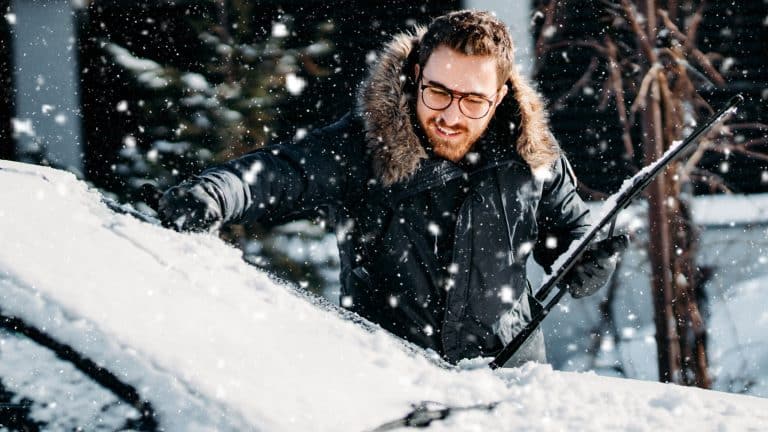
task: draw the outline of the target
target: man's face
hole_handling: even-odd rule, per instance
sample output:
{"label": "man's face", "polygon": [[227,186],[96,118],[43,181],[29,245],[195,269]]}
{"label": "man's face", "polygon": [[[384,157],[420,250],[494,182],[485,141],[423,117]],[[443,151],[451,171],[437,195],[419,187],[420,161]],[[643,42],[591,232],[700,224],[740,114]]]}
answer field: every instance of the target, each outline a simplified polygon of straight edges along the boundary
{"label": "man's face", "polygon": [[[421,71],[421,80],[418,84],[416,108],[417,118],[436,155],[454,162],[461,160],[483,134],[494,114],[496,107],[507,93],[508,89],[506,85],[499,87],[495,59],[487,56],[467,56],[446,46],[439,46],[432,53],[422,71],[416,66],[415,71],[417,80]],[[464,109],[465,113],[459,108],[459,95],[472,95],[472,100],[488,99],[488,114],[478,119],[469,118],[465,112],[475,117],[470,110]],[[453,93],[453,99],[449,106],[442,110],[436,110],[429,107],[424,103],[424,92],[433,90],[444,95]],[[431,90],[421,89],[423,85],[431,86]],[[469,106],[470,99],[463,106]]]}

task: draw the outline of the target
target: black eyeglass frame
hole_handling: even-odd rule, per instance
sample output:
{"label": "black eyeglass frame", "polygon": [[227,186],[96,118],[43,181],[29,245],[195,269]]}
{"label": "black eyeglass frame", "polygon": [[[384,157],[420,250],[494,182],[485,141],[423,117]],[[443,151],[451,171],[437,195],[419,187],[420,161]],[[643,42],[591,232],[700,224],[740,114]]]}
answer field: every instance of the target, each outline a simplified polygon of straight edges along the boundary
{"label": "black eyeglass frame", "polygon": [[[491,108],[495,102],[495,99],[491,99],[472,93],[467,93],[459,92],[440,86],[431,85],[422,83],[424,78],[422,73],[420,73],[418,82],[421,93],[421,99],[425,106],[434,111],[443,111],[449,108],[456,98],[459,110],[462,114],[468,118],[477,120],[486,117],[490,112]],[[485,100],[488,104],[487,108],[483,115],[478,117],[474,117],[467,114],[462,107],[461,102],[463,99],[470,96],[475,97]],[[448,103],[443,108],[436,108],[429,105],[424,98],[424,90],[428,88],[436,88],[448,93],[451,97]],[[495,97],[503,87],[503,84],[491,97],[495,98]]]}

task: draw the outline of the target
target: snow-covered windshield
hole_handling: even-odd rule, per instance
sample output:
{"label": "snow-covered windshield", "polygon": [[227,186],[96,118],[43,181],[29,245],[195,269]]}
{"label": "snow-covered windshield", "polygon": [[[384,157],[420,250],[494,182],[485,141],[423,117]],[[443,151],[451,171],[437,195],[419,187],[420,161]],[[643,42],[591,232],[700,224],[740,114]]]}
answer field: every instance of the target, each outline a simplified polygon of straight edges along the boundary
{"label": "snow-covered windshield", "polygon": [[369,430],[410,413],[412,406],[428,400],[458,408],[499,401],[493,410],[463,410],[445,421],[433,423],[433,429],[465,430],[471,425],[487,430],[504,430],[526,424],[533,429],[575,429],[626,428],[642,417],[643,424],[654,428],[678,426],[683,415],[687,424],[708,427],[717,423],[758,428],[768,422],[766,400],[648,383],[553,371],[550,366],[529,364],[520,369],[489,371],[486,358],[467,361],[455,369],[442,366],[423,352],[369,324],[362,325],[331,306],[284,285],[244,262],[239,251],[208,234],[179,234],[108,209],[101,195],[65,172],[3,161],[0,165],[0,183],[4,192],[0,207],[0,232],[4,241],[0,253],[0,297],[3,311],[47,332],[113,372],[151,402],[168,430],[193,430],[212,427],[228,430]]}

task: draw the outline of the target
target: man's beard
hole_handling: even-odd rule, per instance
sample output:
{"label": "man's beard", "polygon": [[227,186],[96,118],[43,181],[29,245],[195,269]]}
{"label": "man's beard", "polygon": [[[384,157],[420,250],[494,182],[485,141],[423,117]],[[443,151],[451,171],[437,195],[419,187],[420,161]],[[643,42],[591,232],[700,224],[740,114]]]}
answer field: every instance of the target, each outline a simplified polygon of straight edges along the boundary
{"label": "man's beard", "polygon": [[457,127],[449,128],[441,124],[440,127],[457,133],[457,137],[452,139],[448,137],[441,136],[438,131],[435,130],[438,124],[437,120],[431,119],[428,123],[426,130],[424,132],[432,147],[434,154],[442,158],[457,162],[463,158],[470,150],[479,137],[470,135],[468,130],[463,127]]}

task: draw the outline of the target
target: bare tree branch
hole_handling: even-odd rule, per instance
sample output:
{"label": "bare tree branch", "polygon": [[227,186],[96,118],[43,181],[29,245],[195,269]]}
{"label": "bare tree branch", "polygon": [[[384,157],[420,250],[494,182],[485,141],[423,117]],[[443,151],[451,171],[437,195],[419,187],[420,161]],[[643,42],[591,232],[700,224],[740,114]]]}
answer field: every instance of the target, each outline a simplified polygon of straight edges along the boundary
{"label": "bare tree branch", "polygon": [[688,43],[693,43],[693,41],[696,41],[698,30],[700,24],[703,20],[703,13],[707,3],[707,2],[703,0],[699,7],[690,20],[687,28],[686,33],[688,39]]}
{"label": "bare tree branch", "polygon": [[676,38],[682,42],[687,51],[702,67],[712,80],[720,86],[725,86],[725,81],[718,71],[714,67],[706,56],[697,48],[693,44],[694,42],[681,32],[677,26],[672,21],[669,17],[667,11],[659,9],[658,12],[664,22],[665,26]]}
{"label": "bare tree branch", "polygon": [[537,56],[541,57],[547,52],[545,39],[547,39],[546,34],[546,30],[550,27],[554,25],[556,7],[558,2],[556,1],[551,1],[544,6],[544,11],[543,13],[545,18],[541,28],[542,30],[539,35],[536,41],[535,45],[535,49]]}
{"label": "bare tree branch", "polygon": [[609,61],[610,81],[610,87],[614,96],[620,123],[622,127],[622,141],[624,145],[626,157],[631,160],[634,156],[634,146],[631,137],[631,126],[627,117],[626,103],[624,99],[623,81],[621,75],[621,70],[617,58],[617,48],[610,37],[606,37],[605,42],[606,49]]}
{"label": "bare tree branch", "polygon": [[621,0],[622,7],[625,13],[625,16],[631,28],[636,35],[639,43],[644,54],[647,59],[651,64],[656,62],[656,56],[647,34],[642,28],[639,23],[636,10],[629,0]]}
{"label": "bare tree branch", "polygon": [[592,76],[598,65],[598,61],[596,57],[592,57],[589,66],[582,76],[574,84],[569,90],[558,98],[553,104],[556,109],[560,109],[566,100],[574,96],[592,80]]}
{"label": "bare tree branch", "polygon": [[690,174],[690,179],[708,185],[711,192],[716,192],[733,193],[733,192],[722,177],[708,171],[697,169]]}
{"label": "bare tree branch", "polygon": [[697,169],[696,167],[702,158],[706,151],[711,150],[713,146],[711,141],[705,140],[701,140],[700,144],[696,148],[694,152],[686,161],[681,168],[681,175],[687,176],[691,176]]}
{"label": "bare tree branch", "polygon": [[545,54],[553,50],[561,48],[572,47],[584,47],[592,49],[604,57],[607,53],[604,46],[603,46],[597,41],[593,39],[588,39],[590,40],[561,41],[550,44],[546,44],[542,45],[542,53]]}
{"label": "bare tree branch", "polygon": [[[768,161],[768,155],[749,150],[740,146],[734,145],[726,145],[721,148],[727,149],[735,153],[739,153],[754,159],[756,159],[764,161]],[[768,139],[762,138],[763,144],[768,143]]]}
{"label": "bare tree branch", "polygon": [[768,144],[768,137],[762,136],[764,137],[759,138],[751,139],[740,144],[738,145],[745,147],[752,147],[764,145]]}
{"label": "bare tree branch", "polygon": [[630,112],[634,114],[640,109],[645,109],[647,97],[652,84],[656,79],[658,71],[662,66],[659,64],[654,64],[647,72],[643,78],[635,99],[631,107]]}
{"label": "bare tree branch", "polygon": [[751,129],[764,131],[768,131],[768,125],[761,123],[752,122],[754,123],[729,123],[729,127],[733,129]]}

